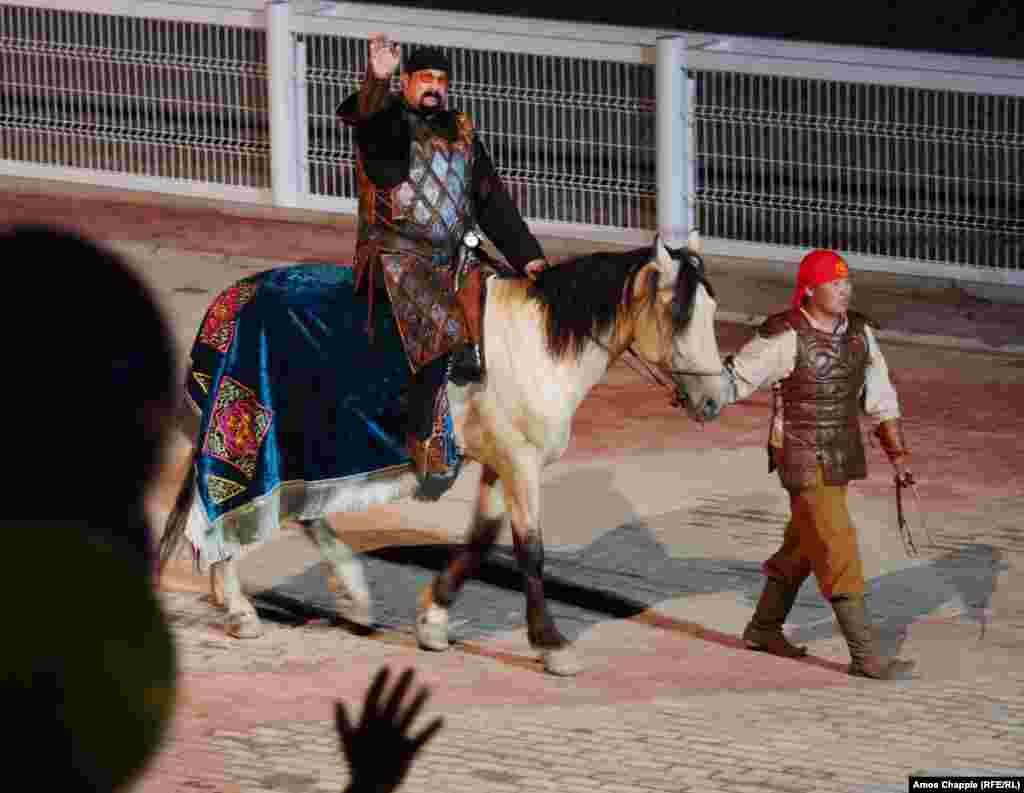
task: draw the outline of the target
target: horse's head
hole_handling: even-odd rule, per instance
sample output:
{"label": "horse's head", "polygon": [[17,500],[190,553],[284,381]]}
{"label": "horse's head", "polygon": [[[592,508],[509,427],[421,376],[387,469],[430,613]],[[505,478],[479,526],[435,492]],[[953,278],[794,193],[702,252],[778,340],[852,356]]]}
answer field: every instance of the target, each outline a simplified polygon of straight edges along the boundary
{"label": "horse's head", "polygon": [[654,239],[654,258],[638,271],[633,288],[633,313],[634,321],[632,349],[649,364],[658,368],[672,379],[680,399],[695,420],[702,421],[716,419],[722,408],[722,365],[714,327],[716,303],[701,260],[699,234],[693,232],[685,248],[669,249],[659,235]]}

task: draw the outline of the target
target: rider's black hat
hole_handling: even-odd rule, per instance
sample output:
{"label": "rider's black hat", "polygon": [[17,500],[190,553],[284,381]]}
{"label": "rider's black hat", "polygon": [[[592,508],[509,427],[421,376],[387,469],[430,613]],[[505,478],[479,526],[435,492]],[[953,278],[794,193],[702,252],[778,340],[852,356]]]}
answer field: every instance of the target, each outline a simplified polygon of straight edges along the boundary
{"label": "rider's black hat", "polygon": [[403,71],[409,74],[426,69],[443,71],[451,77],[451,67],[449,59],[441,49],[436,47],[420,47],[411,53],[403,65]]}

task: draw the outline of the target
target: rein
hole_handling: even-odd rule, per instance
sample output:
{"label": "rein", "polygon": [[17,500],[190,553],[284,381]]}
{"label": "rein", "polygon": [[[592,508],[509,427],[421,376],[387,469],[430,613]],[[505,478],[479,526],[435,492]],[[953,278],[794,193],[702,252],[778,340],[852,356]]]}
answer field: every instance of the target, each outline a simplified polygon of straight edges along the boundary
{"label": "rein", "polygon": [[[720,368],[717,372],[712,372],[693,370],[660,369],[652,366],[639,355],[631,345],[625,351],[639,362],[643,371],[634,366],[624,354],[623,356],[628,366],[643,376],[645,373],[653,384],[667,389],[670,394],[670,400],[673,407],[685,408],[690,402],[689,396],[683,386],[674,382],[667,381],[661,376],[663,372],[671,376],[691,375],[696,376],[714,376],[721,375],[724,370]],[[681,256],[680,250],[668,249],[670,256],[677,261]],[[698,273],[699,280],[704,281],[703,277]]]}
{"label": "rein", "polygon": [[[652,384],[666,388],[670,392],[672,406],[683,408],[689,403],[689,397],[685,390],[677,384],[666,380],[660,376],[662,370],[652,366],[637,353],[631,345],[625,352],[637,360],[643,368],[643,371],[634,366],[624,353],[623,357],[628,365],[642,376],[646,374],[652,382]],[[721,369],[717,372],[706,372],[694,370],[665,370],[671,375],[713,376],[723,374]]]}
{"label": "rein", "polygon": [[[684,408],[691,404],[688,394],[683,386],[664,378],[663,373],[672,376],[690,375],[695,376],[717,376],[723,373],[723,369],[714,372],[691,370],[662,369],[651,365],[640,356],[631,345],[623,351],[622,356],[626,363],[643,378],[646,377],[653,385],[664,388],[669,392],[670,402],[673,407]],[[606,351],[610,357],[614,357],[611,349],[591,333],[587,333],[588,338],[598,346]],[[678,259],[680,254],[678,250],[668,249],[672,258]],[[630,360],[630,356],[636,359],[641,368],[634,365]],[[500,268],[513,275],[507,265]],[[638,269],[644,265],[639,265],[634,269]],[[513,274],[521,277],[519,273]]]}
{"label": "rein", "polygon": [[670,400],[673,407],[685,407],[687,399],[685,392],[681,393],[674,383],[669,382],[660,376],[659,371],[648,363],[634,351],[631,345],[625,352],[634,358],[641,365],[642,369],[634,365],[626,354],[622,356],[628,366],[643,377],[646,375],[653,385],[665,388],[670,393]]}
{"label": "rein", "polygon": [[[670,403],[673,407],[684,408],[691,404],[688,394],[683,386],[665,378],[663,373],[673,376],[689,375],[698,376],[717,376],[723,373],[723,369],[713,372],[694,370],[663,369],[651,365],[636,352],[632,345],[623,351],[622,357],[629,367],[639,374],[642,378],[646,377],[651,384],[666,389],[670,397]],[[606,351],[612,357],[612,350],[592,334],[588,334],[590,340]],[[630,356],[640,364],[640,369],[630,361]]]}

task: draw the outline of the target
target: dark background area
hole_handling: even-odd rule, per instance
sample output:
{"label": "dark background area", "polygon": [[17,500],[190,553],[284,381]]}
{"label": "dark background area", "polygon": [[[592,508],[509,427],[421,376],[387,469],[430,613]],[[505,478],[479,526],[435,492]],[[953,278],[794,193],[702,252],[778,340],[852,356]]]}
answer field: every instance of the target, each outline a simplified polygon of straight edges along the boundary
{"label": "dark background area", "polygon": [[653,2],[553,0],[389,0],[388,5],[538,18],[574,22],[662,28],[694,32],[741,35],[839,44],[979,55],[994,57],[1024,59],[1021,29],[1024,25],[1021,0],[998,0],[974,3],[939,0],[935,2],[864,0],[825,0],[804,3],[707,0],[659,3]]}

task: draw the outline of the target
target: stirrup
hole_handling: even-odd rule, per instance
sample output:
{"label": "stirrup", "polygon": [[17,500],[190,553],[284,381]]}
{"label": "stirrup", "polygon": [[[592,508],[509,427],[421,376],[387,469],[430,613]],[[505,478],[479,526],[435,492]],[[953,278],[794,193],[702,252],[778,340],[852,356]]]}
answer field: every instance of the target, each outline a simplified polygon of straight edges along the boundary
{"label": "stirrup", "polygon": [[420,501],[433,502],[438,500],[452,487],[459,476],[463,462],[463,458],[460,454],[451,468],[445,474],[432,472],[422,473],[417,469],[416,473],[419,485],[418,489],[413,495],[414,499]]}
{"label": "stirrup", "polygon": [[459,476],[463,462],[463,455],[456,449],[452,459],[443,461],[444,454],[434,446],[436,439],[428,439],[420,442],[408,436],[407,445],[419,486],[413,497],[421,501],[436,501],[450,489]]}

